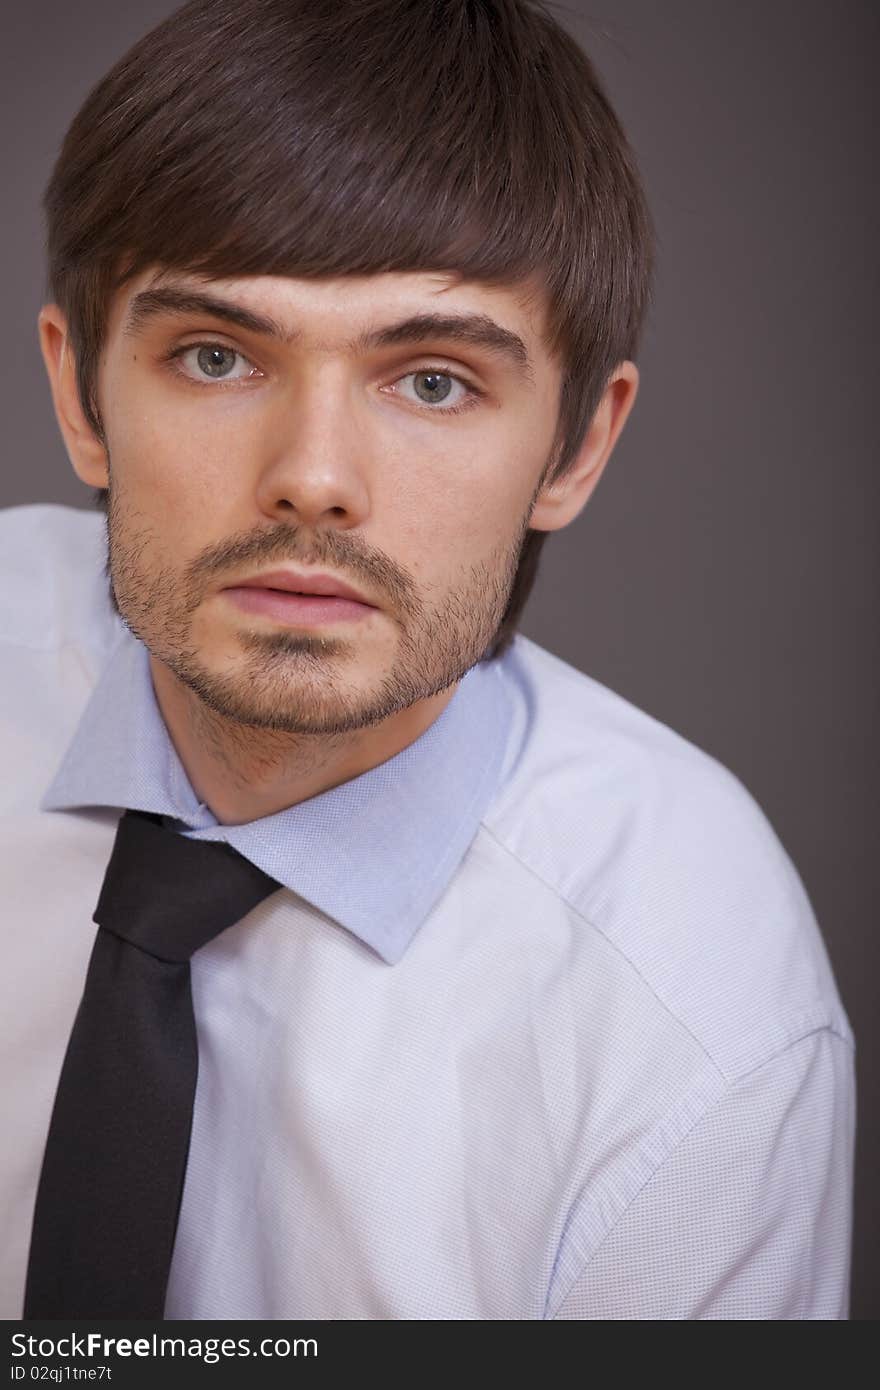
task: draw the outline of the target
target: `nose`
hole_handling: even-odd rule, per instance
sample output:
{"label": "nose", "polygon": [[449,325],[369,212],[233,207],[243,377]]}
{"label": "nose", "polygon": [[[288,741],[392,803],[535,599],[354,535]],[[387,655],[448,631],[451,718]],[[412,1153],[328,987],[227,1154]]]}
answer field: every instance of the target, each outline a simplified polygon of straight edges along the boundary
{"label": "nose", "polygon": [[311,527],[333,527],[347,529],[363,524],[370,514],[370,490],[367,465],[367,436],[362,419],[357,418],[356,403],[343,378],[319,371],[307,381],[302,380],[274,404],[266,424],[262,463],[257,483],[257,503],[262,512],[273,520]]}

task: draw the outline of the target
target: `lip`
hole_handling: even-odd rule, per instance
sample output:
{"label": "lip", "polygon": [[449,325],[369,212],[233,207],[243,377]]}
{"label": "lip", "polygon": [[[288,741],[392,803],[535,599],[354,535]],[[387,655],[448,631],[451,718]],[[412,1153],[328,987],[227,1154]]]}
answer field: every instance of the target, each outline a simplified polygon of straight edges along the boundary
{"label": "lip", "polygon": [[259,589],[276,590],[286,593],[346,599],[371,608],[376,607],[357,590],[331,574],[286,569],[266,573],[236,582],[230,589]]}
{"label": "lip", "polygon": [[348,623],[369,620],[369,616],[380,611],[374,606],[336,594],[330,595],[284,591],[260,583],[226,588],[222,596],[241,611],[253,616],[259,616],[289,627],[323,627],[329,624]]}

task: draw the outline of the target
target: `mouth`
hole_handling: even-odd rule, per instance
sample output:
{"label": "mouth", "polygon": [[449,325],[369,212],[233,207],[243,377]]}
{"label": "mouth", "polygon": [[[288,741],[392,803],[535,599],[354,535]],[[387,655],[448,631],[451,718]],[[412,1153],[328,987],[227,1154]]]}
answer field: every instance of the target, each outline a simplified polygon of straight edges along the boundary
{"label": "mouth", "polygon": [[333,623],[362,621],[379,610],[373,605],[339,594],[309,593],[277,588],[264,584],[249,583],[224,589],[223,594],[238,609],[251,615],[261,616],[288,626],[316,627]]}
{"label": "mouth", "polygon": [[239,610],[290,626],[316,627],[332,623],[361,621],[379,609],[359,591],[334,574],[290,567],[252,576],[224,589],[223,593]]}

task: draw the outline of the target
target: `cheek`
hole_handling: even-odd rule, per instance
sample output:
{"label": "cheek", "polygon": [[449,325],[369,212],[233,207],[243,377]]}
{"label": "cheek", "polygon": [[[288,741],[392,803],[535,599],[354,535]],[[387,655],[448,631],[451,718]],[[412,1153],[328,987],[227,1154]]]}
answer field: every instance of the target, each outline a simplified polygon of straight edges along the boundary
{"label": "cheek", "polygon": [[223,499],[230,496],[238,450],[247,455],[247,430],[243,419],[203,418],[199,411],[184,407],[164,393],[159,399],[140,388],[137,393],[137,406],[122,388],[107,426],[113,477],[133,508],[148,516],[161,515],[163,531],[176,531],[202,515],[207,519],[223,511]]}
{"label": "cheek", "polygon": [[378,498],[374,515],[377,541],[386,544],[417,582],[447,588],[464,579],[476,564],[495,565],[499,551],[506,551],[516,537],[531,496],[531,488],[525,484],[523,471],[504,466],[489,468],[484,460],[482,469],[458,470],[441,478],[411,479],[408,489],[402,484],[387,497],[387,512]]}

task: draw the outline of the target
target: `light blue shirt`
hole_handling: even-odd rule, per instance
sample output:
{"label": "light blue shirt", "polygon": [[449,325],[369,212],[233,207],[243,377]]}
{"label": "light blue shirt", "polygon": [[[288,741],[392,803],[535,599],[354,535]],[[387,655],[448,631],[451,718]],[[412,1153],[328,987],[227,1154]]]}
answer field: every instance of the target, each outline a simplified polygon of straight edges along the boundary
{"label": "light blue shirt", "polygon": [[20,1317],[32,1208],[54,1091],[94,937],[92,914],[123,806],[167,815],[185,835],[226,839],[284,886],[192,960],[200,1059],[192,1139],[166,1309],[167,1318],[708,1319],[830,1319],[847,1317],[854,1133],[854,1040],[808,898],[788,855],[754,799],[728,770],[658,721],[521,635],[499,661],[474,666],[437,720],[408,749],[358,777],[266,819],[223,827],[193,793],[156,705],[145,648],[118,621],[107,601],[103,518],[63,507],[36,506],[0,511],[0,586],[10,600],[0,619],[0,753],[7,776],[0,800],[5,978],[0,983],[0,1066],[5,1142],[0,1154],[0,1316]]}

